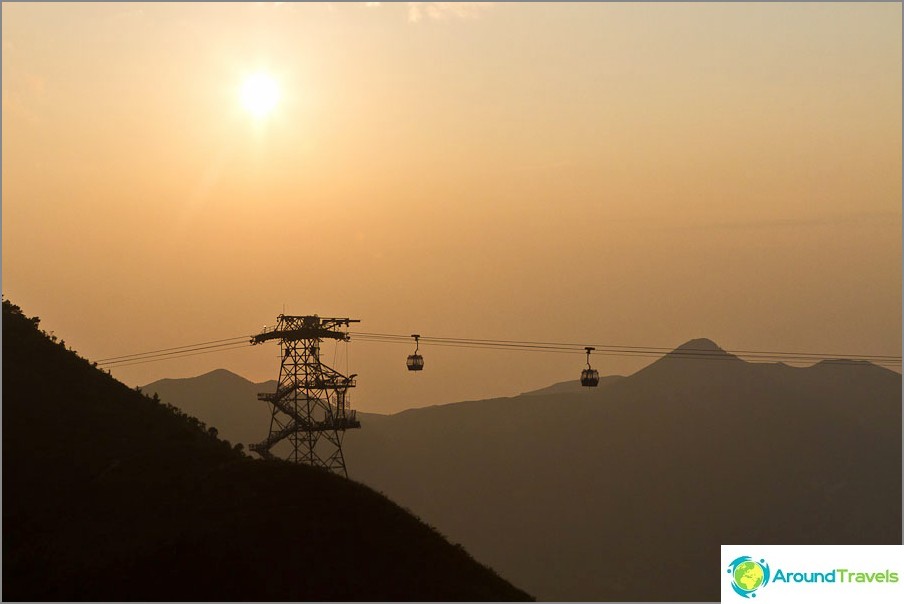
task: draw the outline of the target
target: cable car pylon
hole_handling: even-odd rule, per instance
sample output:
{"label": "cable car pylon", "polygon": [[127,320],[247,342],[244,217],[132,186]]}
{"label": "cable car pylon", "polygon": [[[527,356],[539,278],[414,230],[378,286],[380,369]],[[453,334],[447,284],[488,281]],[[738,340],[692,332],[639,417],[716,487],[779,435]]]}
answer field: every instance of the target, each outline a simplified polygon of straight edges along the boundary
{"label": "cable car pylon", "polygon": [[419,344],[419,334],[412,334],[411,337],[415,339],[416,347],[414,354],[407,356],[407,369],[410,371],[421,371],[424,367],[424,360],[422,355],[418,354]]}
{"label": "cable car pylon", "polygon": [[275,328],[265,330],[251,339],[251,344],[260,344],[272,340],[279,341],[282,360],[276,392],[259,394],[258,398],[271,406],[271,417],[269,435],[264,441],[250,445],[249,449],[267,460],[279,456],[290,461],[328,469],[348,477],[342,447],[342,439],[346,430],[360,428],[360,422],[350,407],[347,394],[349,389],[355,387],[355,374],[345,376],[321,362],[320,346],[323,339],[349,341],[347,327],[359,321],[346,318],[322,318],[316,315],[302,316],[279,315]]}
{"label": "cable car pylon", "polygon": [[581,385],[585,387],[597,387],[599,383],[599,374],[597,370],[592,368],[590,364],[590,353],[595,350],[595,347],[585,347],[587,358],[587,368],[582,371],[580,379]]}

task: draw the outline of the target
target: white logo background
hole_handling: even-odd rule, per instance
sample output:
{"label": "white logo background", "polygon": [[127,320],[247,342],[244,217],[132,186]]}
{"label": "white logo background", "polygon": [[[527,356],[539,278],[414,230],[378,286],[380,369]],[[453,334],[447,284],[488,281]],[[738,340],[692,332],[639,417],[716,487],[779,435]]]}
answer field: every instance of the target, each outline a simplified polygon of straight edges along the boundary
{"label": "white logo background", "polygon": [[[904,602],[904,545],[821,545],[817,546],[799,545],[721,545],[721,600],[727,604],[798,604],[804,602],[816,602],[830,604],[854,603],[861,604]],[[881,573],[887,570],[898,573],[899,579],[898,583],[841,583],[839,578],[833,583],[813,583],[773,582],[777,572],[824,572],[845,568],[851,572]],[[754,598],[744,598],[735,593],[731,586],[731,576],[726,572],[732,561],[741,556],[749,556],[758,562],[761,558],[770,565],[771,576],[768,584],[756,590]]]}

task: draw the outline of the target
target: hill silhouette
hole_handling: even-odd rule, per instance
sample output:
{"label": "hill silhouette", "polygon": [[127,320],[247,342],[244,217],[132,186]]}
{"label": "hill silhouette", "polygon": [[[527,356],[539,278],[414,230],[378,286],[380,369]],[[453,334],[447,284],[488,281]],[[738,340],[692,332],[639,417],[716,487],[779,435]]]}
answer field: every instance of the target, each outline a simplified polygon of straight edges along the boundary
{"label": "hill silhouette", "polygon": [[276,391],[277,384],[275,380],[255,383],[225,369],[219,369],[193,378],[164,379],[142,386],[142,390],[150,395],[157,393],[162,400],[174,405],[190,415],[201,418],[208,424],[217,427],[222,437],[233,442],[247,445],[261,441],[267,437],[270,424],[270,409],[267,403],[257,400],[257,393]]}
{"label": "hill silhouette", "polygon": [[397,600],[516,600],[529,598],[399,506],[368,488],[321,470],[279,462],[253,461],[219,438],[201,422],[121,384],[38,330],[38,320],[25,317],[19,308],[3,300],[3,586],[6,600],[170,601]]}
{"label": "hill silhouette", "polygon": [[540,393],[414,409],[388,416],[372,415],[344,444],[350,475],[382,491],[464,545],[477,558],[544,600],[718,600],[719,587],[712,570],[718,566],[720,543],[901,543],[901,375],[868,363],[826,362],[803,368],[774,363],[748,363],[708,340],[692,340],[632,375],[602,382],[596,391]]}

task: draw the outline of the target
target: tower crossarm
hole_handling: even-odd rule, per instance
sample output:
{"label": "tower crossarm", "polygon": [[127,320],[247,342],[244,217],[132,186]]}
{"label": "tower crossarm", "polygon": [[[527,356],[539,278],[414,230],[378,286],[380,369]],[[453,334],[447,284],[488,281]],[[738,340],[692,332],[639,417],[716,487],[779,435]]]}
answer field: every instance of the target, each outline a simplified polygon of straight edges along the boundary
{"label": "tower crossarm", "polygon": [[250,338],[251,344],[260,344],[270,340],[293,341],[312,339],[318,340],[327,339],[333,339],[347,342],[350,338],[347,332],[341,331],[343,327],[347,328],[351,323],[356,323],[361,321],[347,318],[324,318],[316,315],[300,316],[279,315],[277,319],[277,325],[269,329],[265,328],[262,332]]}

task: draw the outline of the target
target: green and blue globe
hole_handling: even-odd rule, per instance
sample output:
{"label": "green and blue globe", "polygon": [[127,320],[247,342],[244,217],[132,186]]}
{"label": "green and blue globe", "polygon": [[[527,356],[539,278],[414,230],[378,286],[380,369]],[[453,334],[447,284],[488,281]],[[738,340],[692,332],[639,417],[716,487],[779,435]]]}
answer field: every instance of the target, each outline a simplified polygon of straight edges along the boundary
{"label": "green and blue globe", "polygon": [[756,597],[755,591],[768,583],[770,575],[769,567],[763,559],[758,562],[747,556],[742,556],[732,561],[727,571],[731,577],[733,590],[739,595],[746,598]]}
{"label": "green and blue globe", "polygon": [[740,587],[746,591],[752,591],[756,589],[762,584],[764,577],[764,573],[762,567],[757,563],[753,561],[747,561],[739,565],[734,572],[734,580]]}

